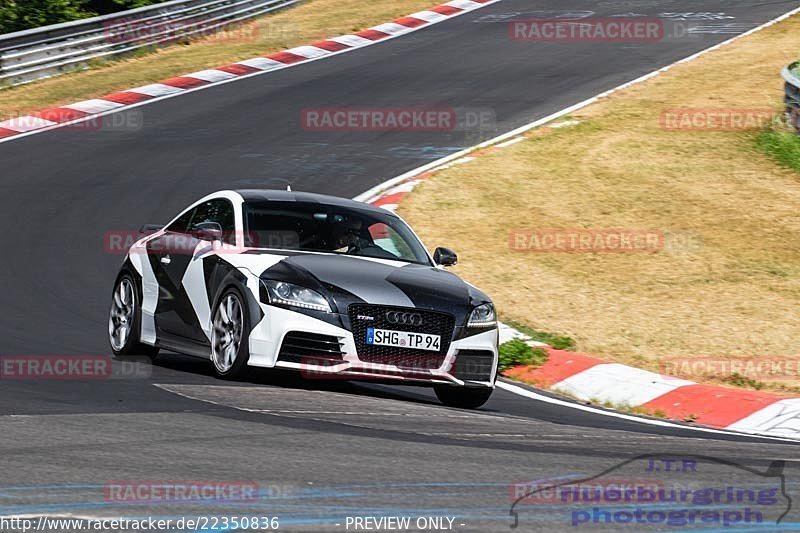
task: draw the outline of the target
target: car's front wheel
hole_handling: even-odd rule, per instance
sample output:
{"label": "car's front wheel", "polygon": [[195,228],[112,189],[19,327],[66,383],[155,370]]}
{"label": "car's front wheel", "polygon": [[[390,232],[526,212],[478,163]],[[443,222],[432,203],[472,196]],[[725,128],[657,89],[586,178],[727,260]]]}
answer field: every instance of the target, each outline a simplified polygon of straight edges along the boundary
{"label": "car's front wheel", "polygon": [[240,379],[246,371],[249,357],[249,344],[250,322],[247,308],[240,292],[234,288],[229,288],[222,296],[216,306],[213,318],[211,343],[212,347],[211,359],[217,376],[226,379]]}
{"label": "car's front wheel", "polygon": [[153,359],[158,355],[159,349],[154,346],[140,343],[141,317],[141,304],[135,280],[129,273],[124,273],[118,279],[114,287],[108,325],[109,339],[113,353],[118,356],[130,356],[137,355],[146,356]]}
{"label": "car's front wheel", "polygon": [[446,385],[435,385],[434,389],[437,396],[442,403],[447,406],[452,407],[468,409],[474,409],[480,407],[486,403],[494,390],[487,387],[476,388]]}

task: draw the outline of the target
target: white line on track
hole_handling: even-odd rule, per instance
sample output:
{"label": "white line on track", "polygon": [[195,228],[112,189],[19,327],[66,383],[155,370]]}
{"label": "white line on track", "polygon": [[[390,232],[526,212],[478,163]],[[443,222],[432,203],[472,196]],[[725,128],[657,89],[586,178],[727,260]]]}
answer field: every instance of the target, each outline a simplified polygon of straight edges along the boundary
{"label": "white line on track", "polygon": [[[800,12],[798,7],[757,27],[670,64],[585,100],[476,145],[439,159],[390,179],[356,196],[355,200],[365,202],[374,201],[383,192],[404,181],[428,171],[452,164],[467,157],[474,150],[496,145],[503,147],[509,146],[523,140],[520,136],[526,132],[585,107],[611,94],[636,84],[643,82],[671,69],[676,65],[690,61],[784,20]],[[664,421],[642,418],[630,415],[602,410],[588,406],[560,400],[536,393],[508,382],[498,380],[497,387],[512,393],[532,399],[605,416],[613,417],[656,426],[710,433],[754,437],[782,442],[797,443],[794,439],[766,436],[755,433],[736,432],[676,424]]]}
{"label": "white line on track", "polygon": [[515,129],[483,142],[409,171],[386,181],[353,198],[358,201],[369,202],[379,195],[383,191],[405,180],[464,157],[476,149],[486,148],[518,136],[542,125],[581,109],[611,94],[631,86],[645,81],[671,69],[676,65],[690,61],[784,20],[800,12],[800,6],[757,27],[670,64],[580,102]]}
{"label": "white line on track", "polygon": [[796,444],[797,440],[785,438],[765,436],[758,434],[744,433],[701,427],[683,425],[665,421],[639,417],[623,413],[603,410],[590,406],[559,399],[541,394],[504,380],[498,380],[497,387],[508,392],[542,402],[587,412],[603,416],[621,419],[659,427],[716,434],[722,434],[743,437],[749,437]]}

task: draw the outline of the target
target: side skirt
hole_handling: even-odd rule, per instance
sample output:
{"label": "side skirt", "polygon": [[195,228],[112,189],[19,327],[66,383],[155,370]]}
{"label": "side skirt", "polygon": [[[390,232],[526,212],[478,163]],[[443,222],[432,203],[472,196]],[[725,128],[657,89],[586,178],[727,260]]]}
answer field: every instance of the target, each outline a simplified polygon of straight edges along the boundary
{"label": "side skirt", "polygon": [[205,359],[210,361],[211,349],[210,344],[200,344],[194,341],[175,336],[163,334],[160,331],[158,337],[156,344],[159,348],[173,351],[184,354]]}

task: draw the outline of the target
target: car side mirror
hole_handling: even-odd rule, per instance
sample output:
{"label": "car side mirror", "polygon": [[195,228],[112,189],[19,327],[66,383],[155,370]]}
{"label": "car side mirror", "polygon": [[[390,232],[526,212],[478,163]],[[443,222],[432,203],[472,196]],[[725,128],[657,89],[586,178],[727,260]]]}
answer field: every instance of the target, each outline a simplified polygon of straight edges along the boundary
{"label": "car side mirror", "polygon": [[435,249],[433,258],[435,263],[442,266],[452,266],[457,264],[457,254],[449,248],[439,247]]}
{"label": "car side mirror", "polygon": [[193,225],[192,230],[192,234],[199,239],[213,242],[222,240],[222,229],[220,223],[207,221],[208,222],[203,222]]}

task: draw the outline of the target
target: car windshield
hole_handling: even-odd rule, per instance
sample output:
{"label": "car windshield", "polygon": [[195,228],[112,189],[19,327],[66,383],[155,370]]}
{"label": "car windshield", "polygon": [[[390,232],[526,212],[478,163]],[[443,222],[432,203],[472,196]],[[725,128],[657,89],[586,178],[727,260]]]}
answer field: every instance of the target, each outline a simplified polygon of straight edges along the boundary
{"label": "car windshield", "polygon": [[395,260],[429,265],[430,261],[424,248],[407,225],[394,216],[369,210],[307,202],[256,201],[244,203],[245,242],[249,247],[260,248],[321,252]]}

